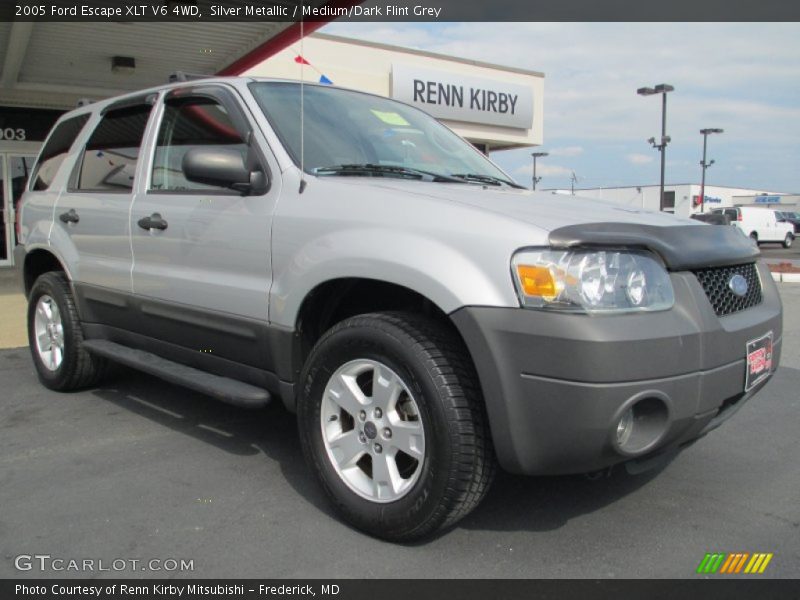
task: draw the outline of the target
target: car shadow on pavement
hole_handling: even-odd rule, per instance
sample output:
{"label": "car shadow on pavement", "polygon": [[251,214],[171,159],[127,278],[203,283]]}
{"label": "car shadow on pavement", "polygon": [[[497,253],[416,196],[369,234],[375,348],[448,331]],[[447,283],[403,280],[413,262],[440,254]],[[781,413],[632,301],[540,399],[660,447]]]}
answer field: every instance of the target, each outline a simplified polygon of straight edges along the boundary
{"label": "car shadow on pavement", "polygon": [[[295,417],[285,409],[278,398],[262,410],[249,410],[228,405],[198,393],[165,383],[158,379],[120,366],[112,380],[92,392],[96,397],[181,434],[189,436],[231,454],[242,456],[264,455],[276,462],[289,485],[304,499],[324,514],[335,517],[322,491],[305,465],[298,436]],[[592,480],[584,476],[540,477],[515,476],[500,471],[486,498],[474,512],[456,525],[457,529],[500,531],[546,531],[559,528],[578,516],[594,512],[645,486],[662,470],[663,466],[638,475],[629,475],[622,466]],[[448,534],[447,530],[410,546],[423,545]]]}
{"label": "car shadow on pavement", "polygon": [[584,475],[533,477],[514,475],[500,471],[492,487],[479,507],[456,526],[471,530],[506,531],[548,531],[560,528],[574,518],[595,512],[644,487],[669,466],[667,462],[637,475],[628,474],[624,466],[617,466],[607,473],[590,478]]}
{"label": "car shadow on pavement", "polygon": [[115,366],[115,372],[108,382],[91,392],[96,397],[181,434],[189,436],[233,455],[248,456],[263,454],[277,463],[289,484],[308,502],[326,514],[333,515],[322,492],[307,469],[302,454],[295,417],[285,409],[279,399],[274,399],[266,408],[254,410],[229,405],[197,392],[166,383],[156,378],[122,366]]}

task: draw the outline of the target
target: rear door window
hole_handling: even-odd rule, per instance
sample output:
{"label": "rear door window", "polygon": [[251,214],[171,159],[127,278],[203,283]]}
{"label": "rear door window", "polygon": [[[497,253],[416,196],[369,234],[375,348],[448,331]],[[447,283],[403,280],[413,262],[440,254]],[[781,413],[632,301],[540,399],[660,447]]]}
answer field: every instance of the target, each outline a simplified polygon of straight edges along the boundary
{"label": "rear door window", "polygon": [[58,124],[48,139],[41,153],[37,164],[34,169],[31,179],[31,190],[36,191],[43,191],[48,189],[71,147],[77,137],[89,119],[89,114],[83,114],[64,120]]}
{"label": "rear door window", "polygon": [[128,192],[132,190],[142,142],[152,106],[145,104],[108,111],[90,137],[83,154],[77,185],[77,189],[83,191]]}

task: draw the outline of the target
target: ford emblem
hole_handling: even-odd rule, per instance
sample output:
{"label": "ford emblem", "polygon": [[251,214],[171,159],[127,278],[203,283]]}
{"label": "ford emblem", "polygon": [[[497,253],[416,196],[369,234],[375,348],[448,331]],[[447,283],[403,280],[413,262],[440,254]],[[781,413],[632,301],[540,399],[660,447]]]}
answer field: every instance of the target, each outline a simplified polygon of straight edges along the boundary
{"label": "ford emblem", "polygon": [[732,292],[736,295],[740,297],[744,297],[748,290],[748,283],[744,276],[740,274],[735,274],[729,279],[728,286]]}

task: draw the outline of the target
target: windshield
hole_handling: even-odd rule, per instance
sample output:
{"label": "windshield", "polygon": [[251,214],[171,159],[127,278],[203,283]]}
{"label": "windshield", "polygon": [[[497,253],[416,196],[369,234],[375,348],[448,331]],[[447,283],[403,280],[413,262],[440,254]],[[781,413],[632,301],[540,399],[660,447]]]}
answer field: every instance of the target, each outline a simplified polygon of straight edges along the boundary
{"label": "windshield", "polygon": [[[369,94],[308,84],[304,91],[304,168],[307,173],[326,175],[348,175],[365,173],[361,171],[330,169],[342,165],[365,165],[384,176],[402,176],[402,171],[378,167],[401,167],[443,177],[454,175],[466,175],[510,181],[508,177],[468,143],[426,113],[404,104]],[[286,148],[299,166],[301,153],[300,84],[291,82],[258,82],[249,84],[254,96]]]}

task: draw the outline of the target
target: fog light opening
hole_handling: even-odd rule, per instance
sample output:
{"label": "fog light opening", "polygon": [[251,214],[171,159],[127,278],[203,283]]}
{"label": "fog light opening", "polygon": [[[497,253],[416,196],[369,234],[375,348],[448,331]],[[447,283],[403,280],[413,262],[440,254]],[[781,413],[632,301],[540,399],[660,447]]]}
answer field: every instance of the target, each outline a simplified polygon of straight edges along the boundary
{"label": "fog light opening", "polygon": [[652,396],[647,396],[633,402],[625,411],[617,422],[614,433],[614,439],[615,445],[620,452],[627,455],[638,455],[652,450],[666,432],[669,420],[668,409],[667,405],[663,399]]}
{"label": "fog light opening", "polygon": [[617,444],[621,447],[625,446],[629,440],[633,430],[634,420],[634,414],[632,408],[625,411],[618,423],[616,433]]}

